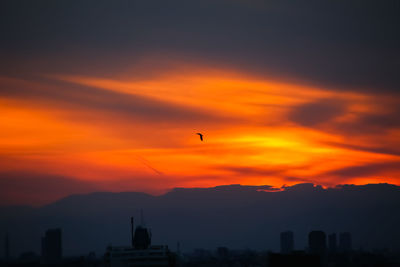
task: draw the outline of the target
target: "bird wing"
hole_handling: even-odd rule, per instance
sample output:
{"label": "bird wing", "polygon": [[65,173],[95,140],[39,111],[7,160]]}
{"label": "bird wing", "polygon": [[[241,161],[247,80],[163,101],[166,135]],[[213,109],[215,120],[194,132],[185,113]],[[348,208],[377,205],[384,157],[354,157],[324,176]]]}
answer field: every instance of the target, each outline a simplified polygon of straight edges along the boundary
{"label": "bird wing", "polygon": [[200,136],[200,140],[203,141],[203,134],[201,133],[195,133]]}

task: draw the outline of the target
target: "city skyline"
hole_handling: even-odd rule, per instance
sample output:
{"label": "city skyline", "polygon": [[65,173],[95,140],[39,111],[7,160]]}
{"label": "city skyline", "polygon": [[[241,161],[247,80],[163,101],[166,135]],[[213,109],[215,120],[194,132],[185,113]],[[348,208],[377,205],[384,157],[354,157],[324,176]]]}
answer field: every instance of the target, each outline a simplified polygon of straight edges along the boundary
{"label": "city skyline", "polygon": [[[400,250],[399,241],[400,232],[398,226],[400,217],[396,211],[399,201],[400,187],[386,184],[359,186],[347,186],[326,189],[308,184],[290,186],[281,191],[274,191],[264,186],[220,186],[212,188],[181,188],[160,196],[129,192],[121,193],[100,192],[88,194],[74,195],[42,207],[0,207],[0,236],[10,235],[10,252],[14,257],[25,251],[33,250],[39,252],[40,239],[47,228],[62,228],[63,236],[63,250],[66,256],[76,255],[93,251],[100,255],[110,243],[114,245],[132,245],[130,217],[135,216],[135,226],[145,225],[151,229],[155,244],[163,244],[175,249],[179,241],[181,250],[186,252],[199,248],[209,249],[224,246],[234,249],[245,249],[281,251],[279,233],[290,230],[293,234],[293,248],[287,250],[304,250],[308,245],[308,233],[313,230],[323,230],[327,235],[325,246],[332,251],[330,234],[336,233],[337,252],[341,253],[351,247],[357,250],[371,251],[388,249],[395,252]],[[351,233],[351,238],[346,237],[346,232]],[[1,245],[0,254],[5,254]]]}

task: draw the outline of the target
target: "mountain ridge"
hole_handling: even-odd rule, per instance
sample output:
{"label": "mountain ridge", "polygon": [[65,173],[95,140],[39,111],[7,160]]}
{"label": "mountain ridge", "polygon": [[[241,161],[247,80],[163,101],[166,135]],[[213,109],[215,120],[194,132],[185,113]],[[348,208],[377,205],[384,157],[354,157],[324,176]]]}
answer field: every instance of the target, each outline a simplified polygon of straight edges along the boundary
{"label": "mountain ridge", "polygon": [[8,207],[6,212],[0,213],[0,237],[9,232],[14,257],[24,251],[40,251],[40,238],[48,228],[62,227],[63,233],[63,244],[65,255],[83,254],[93,251],[101,254],[110,243],[117,245],[128,245],[130,241],[130,217],[135,216],[135,224],[139,222],[140,210],[144,211],[144,221],[152,230],[155,244],[167,244],[173,248],[180,241],[183,252],[197,248],[214,248],[218,246],[225,246],[238,249],[247,248],[262,250],[271,249],[277,251],[279,244],[279,232],[289,230],[295,231],[295,249],[304,249],[307,243],[307,235],[309,231],[319,229],[327,233],[348,231],[353,233],[354,248],[387,248],[400,250],[400,214],[400,186],[388,184],[342,185],[331,188],[325,188],[307,183],[271,190],[271,186],[253,186],[231,185],[206,188],[179,188],[158,196],[137,192],[100,192],[72,195],[45,206],[34,208],[18,208]]}

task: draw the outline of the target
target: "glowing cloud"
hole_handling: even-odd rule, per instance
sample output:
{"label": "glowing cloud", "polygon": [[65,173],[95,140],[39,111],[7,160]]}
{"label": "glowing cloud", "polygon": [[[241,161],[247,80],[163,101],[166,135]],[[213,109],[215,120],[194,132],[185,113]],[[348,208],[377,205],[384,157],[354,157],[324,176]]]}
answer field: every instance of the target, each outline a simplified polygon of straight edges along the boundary
{"label": "glowing cloud", "polygon": [[[380,127],[367,122],[391,112],[387,107],[393,107],[393,100],[381,97],[377,103],[377,95],[330,90],[308,86],[267,80],[236,72],[223,70],[193,69],[182,74],[179,68],[146,79],[110,78],[63,75],[52,75],[40,80],[21,80],[2,77],[1,82],[11,90],[4,90],[0,96],[1,125],[0,142],[1,158],[0,169],[2,177],[17,172],[41,174],[51,177],[63,177],[63,182],[70,179],[84,183],[87,190],[91,188],[114,191],[125,190],[143,190],[154,193],[159,193],[176,186],[208,186],[237,183],[258,185],[267,184],[277,187],[308,181],[328,186],[349,182],[360,184],[371,181],[399,183],[400,164],[400,152],[390,149],[399,145],[399,124],[394,124],[379,131],[362,131],[367,127]],[[199,142],[197,131],[205,133],[205,142]],[[13,180],[18,181],[18,175],[13,175]]]}

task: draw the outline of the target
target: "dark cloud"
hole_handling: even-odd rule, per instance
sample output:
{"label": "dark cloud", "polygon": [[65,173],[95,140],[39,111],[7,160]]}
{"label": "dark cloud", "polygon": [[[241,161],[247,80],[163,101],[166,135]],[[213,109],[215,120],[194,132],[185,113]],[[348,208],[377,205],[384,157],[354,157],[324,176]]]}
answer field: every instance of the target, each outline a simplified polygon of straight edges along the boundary
{"label": "dark cloud", "polygon": [[386,112],[388,113],[382,114],[366,114],[364,115],[359,119],[357,127],[359,127],[362,125],[367,127],[371,129],[372,130],[371,128],[375,128],[375,130],[381,131],[386,129],[399,128],[400,128],[400,107],[398,107],[394,110]]}
{"label": "dark cloud", "polygon": [[288,117],[292,121],[301,125],[311,127],[318,126],[325,123],[331,123],[331,121],[337,117],[346,113],[346,106],[344,102],[339,100],[334,100],[324,99],[319,101],[304,104],[293,108]]}
{"label": "dark cloud", "polygon": [[354,121],[348,122],[340,122],[332,124],[331,127],[336,131],[347,135],[358,134],[377,134],[384,135],[389,131],[395,129],[400,129],[400,110],[399,106],[394,107],[390,103],[380,102],[380,106],[386,108],[386,110],[383,114],[382,112],[370,113],[358,114],[358,117]]}
{"label": "dark cloud", "polygon": [[319,185],[312,183],[301,183],[290,186],[283,185],[282,187],[284,190],[285,191],[306,191],[310,192],[318,190],[324,190],[321,185]]}
{"label": "dark cloud", "polygon": [[363,135],[367,133],[370,134],[384,134],[389,130],[400,128],[400,104],[397,100],[393,101],[384,100],[380,101],[378,97],[376,104],[378,110],[383,108],[387,110],[383,111],[378,111],[359,113],[353,112],[355,119],[348,121],[335,121],[335,119],[343,115],[349,114],[349,111],[347,107],[349,101],[341,99],[323,99],[293,107],[288,115],[288,119],[300,125],[335,133],[340,133],[344,135]]}
{"label": "dark cloud", "polygon": [[[2,34],[0,41],[4,59],[1,70],[20,75],[22,69],[27,72],[60,69],[65,71],[86,73],[95,69],[105,75],[122,69],[148,55],[163,55],[170,58],[180,57],[196,63],[203,61],[216,65],[238,68],[252,73],[319,84],[340,89],[366,89],[378,91],[397,92],[400,84],[399,66],[400,58],[398,51],[400,36],[398,28],[400,24],[398,1],[310,1],[304,3],[289,1],[231,1],[227,0],[181,1],[55,1],[47,0],[39,1],[18,0],[14,1],[3,1],[0,13]],[[42,64],[42,69],[29,70],[24,63],[31,61]]]}
{"label": "dark cloud", "polygon": [[388,147],[382,146],[375,147],[355,145],[351,144],[332,142],[325,142],[324,144],[346,149],[363,151],[375,153],[392,155],[396,156],[400,156],[400,149],[392,146]]}
{"label": "dark cloud", "polygon": [[273,192],[280,191],[280,189],[270,185],[262,185],[256,186],[252,185],[230,184],[228,185],[223,185],[212,187],[197,187],[191,188],[177,187],[172,189],[169,193],[170,194],[175,194],[180,192],[189,191],[198,193],[203,192],[213,192],[217,193],[226,192],[240,192],[244,193],[255,192]]}
{"label": "dark cloud", "polygon": [[400,161],[396,161],[394,162],[374,163],[370,163],[366,165],[348,167],[336,170],[326,173],[328,175],[332,175],[339,176],[345,178],[355,178],[360,177],[364,178],[373,175],[378,175],[386,171],[400,171]]}
{"label": "dark cloud", "polygon": [[299,182],[303,183],[307,182],[308,183],[313,183],[315,182],[309,179],[296,177],[290,176],[289,177],[285,177],[285,181],[295,182]]}
{"label": "dark cloud", "polygon": [[117,119],[130,119],[143,120],[147,122],[180,123],[187,122],[200,121],[215,122],[223,119],[206,111],[180,105],[177,105],[148,97],[133,94],[129,94],[107,90],[60,82],[45,82],[39,85],[32,83],[32,85],[15,80],[6,80],[0,92],[0,97],[6,97],[23,100],[30,100],[30,103],[40,105],[38,106],[51,105],[60,108],[64,107],[70,110],[95,110],[114,114]]}
{"label": "dark cloud", "polygon": [[228,165],[225,165],[221,166],[217,166],[216,169],[221,170],[228,171],[234,173],[238,175],[243,175],[247,176],[251,175],[264,176],[272,176],[281,174],[283,172],[283,168],[281,169],[280,169],[276,167],[270,168],[266,167],[264,168],[260,167],[242,166]]}

